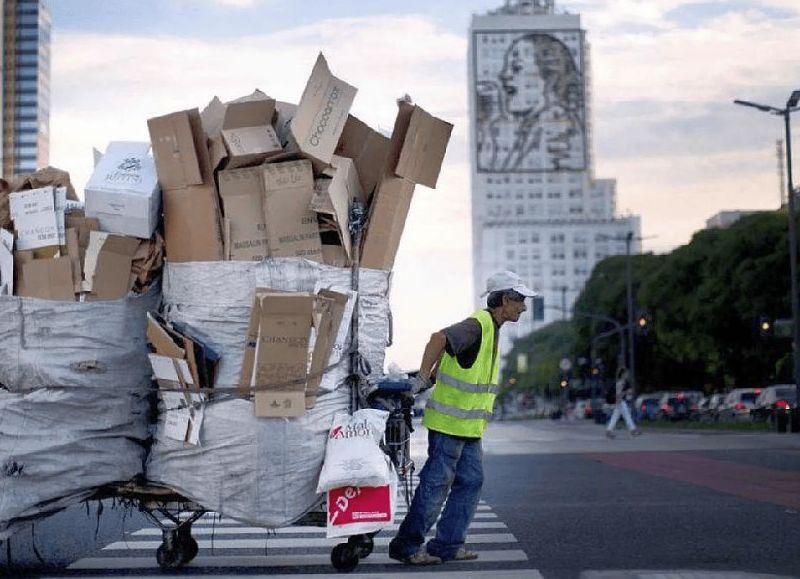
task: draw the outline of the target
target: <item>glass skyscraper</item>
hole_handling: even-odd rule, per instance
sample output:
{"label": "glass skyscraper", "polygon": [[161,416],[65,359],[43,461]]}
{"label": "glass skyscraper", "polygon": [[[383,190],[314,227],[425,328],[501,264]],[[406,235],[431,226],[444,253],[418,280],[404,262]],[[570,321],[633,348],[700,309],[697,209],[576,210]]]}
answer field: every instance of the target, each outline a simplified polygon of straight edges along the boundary
{"label": "glass skyscraper", "polygon": [[619,216],[616,210],[616,180],[595,178],[592,146],[590,52],[579,14],[557,13],[553,0],[507,0],[503,6],[485,15],[473,15],[469,38],[469,92],[471,133],[473,268],[477,307],[485,307],[485,299],[481,297],[487,277],[497,270],[511,269],[520,275],[528,286],[539,291],[545,298],[545,321],[535,322],[529,313],[502,333],[503,345],[565,315],[584,286],[596,262],[608,256],[626,252],[626,237],[632,233],[631,252],[640,252],[640,220],[637,215]]}
{"label": "glass skyscraper", "polygon": [[43,0],[3,0],[2,18],[3,48],[2,133],[3,137],[2,158],[3,176],[8,179],[15,175],[34,171],[49,164],[50,65],[51,23],[50,14]]}

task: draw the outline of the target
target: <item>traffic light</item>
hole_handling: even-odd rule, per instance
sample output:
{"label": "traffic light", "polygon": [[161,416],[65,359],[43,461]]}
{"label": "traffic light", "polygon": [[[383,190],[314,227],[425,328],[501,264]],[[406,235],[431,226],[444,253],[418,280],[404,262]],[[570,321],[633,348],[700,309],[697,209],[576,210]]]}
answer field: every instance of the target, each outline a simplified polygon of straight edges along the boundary
{"label": "traffic light", "polygon": [[773,321],[770,317],[765,315],[760,315],[758,322],[758,328],[759,334],[761,338],[769,338],[773,336],[774,332],[774,326]]}
{"label": "traffic light", "polygon": [[652,317],[647,310],[642,309],[639,312],[635,321],[635,330],[637,335],[643,336],[647,336],[652,326]]}

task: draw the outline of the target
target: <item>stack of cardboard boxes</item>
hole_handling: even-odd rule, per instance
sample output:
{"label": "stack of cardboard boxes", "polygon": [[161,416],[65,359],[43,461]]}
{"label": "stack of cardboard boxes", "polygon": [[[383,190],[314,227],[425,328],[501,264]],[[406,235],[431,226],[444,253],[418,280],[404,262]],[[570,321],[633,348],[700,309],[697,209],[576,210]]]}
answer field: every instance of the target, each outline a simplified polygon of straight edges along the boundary
{"label": "stack of cardboard boxes", "polygon": [[159,272],[162,264],[163,240],[156,231],[160,218],[160,197],[155,168],[147,143],[111,143],[97,165],[85,191],[85,203],[79,202],[65,172],[50,168],[20,178],[0,193],[8,202],[8,216],[0,219],[0,294],[66,301],[116,300],[126,297],[130,291],[145,292]]}
{"label": "stack of cardboard boxes", "polygon": [[233,260],[257,261],[270,257],[299,257],[336,266],[349,266],[354,258],[349,225],[350,207],[355,199],[370,209],[361,256],[361,266],[391,271],[416,183],[435,187],[452,126],[409,103],[402,101],[391,139],[386,137],[349,114],[357,90],[333,75],[320,54],[298,105],[276,101],[259,91],[226,104],[215,97],[202,112],[195,108],[148,120],[157,173],[162,188],[167,259],[171,262]]}
{"label": "stack of cardboard boxes", "polygon": [[[416,184],[435,187],[452,127],[404,99],[399,102],[399,113],[390,139],[349,114],[357,90],[332,74],[320,53],[298,105],[277,101],[260,91],[224,104],[217,96],[201,111],[193,108],[148,120],[157,173],[163,197],[166,252],[169,263],[207,261],[259,261],[269,258],[301,258],[338,267],[349,267],[358,256],[362,267],[391,271]],[[314,404],[318,383],[341,325],[347,297],[342,294],[288,294],[260,287],[255,292],[240,381],[243,396],[254,395],[257,416],[300,416]],[[359,257],[351,241],[350,221],[353,202],[359,202],[368,214]]]}

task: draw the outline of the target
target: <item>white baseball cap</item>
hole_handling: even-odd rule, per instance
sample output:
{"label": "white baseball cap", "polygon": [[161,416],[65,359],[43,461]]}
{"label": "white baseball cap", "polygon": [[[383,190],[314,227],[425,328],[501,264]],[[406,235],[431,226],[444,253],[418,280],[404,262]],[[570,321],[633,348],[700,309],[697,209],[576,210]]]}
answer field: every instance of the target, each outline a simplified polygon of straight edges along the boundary
{"label": "white baseball cap", "polygon": [[538,294],[526,286],[518,275],[512,271],[506,270],[494,274],[487,279],[486,286],[486,292],[482,295],[486,295],[497,291],[512,290],[526,297],[533,297]]}

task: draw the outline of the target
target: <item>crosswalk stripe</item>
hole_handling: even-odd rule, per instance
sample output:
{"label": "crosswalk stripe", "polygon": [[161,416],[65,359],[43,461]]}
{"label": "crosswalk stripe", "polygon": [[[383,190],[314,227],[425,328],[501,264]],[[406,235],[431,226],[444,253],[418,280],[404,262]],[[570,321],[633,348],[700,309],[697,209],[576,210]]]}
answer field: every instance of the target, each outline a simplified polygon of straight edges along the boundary
{"label": "crosswalk stripe", "polygon": [[[271,530],[260,527],[247,527],[243,526],[222,528],[205,525],[199,525],[195,523],[192,527],[191,535],[195,537],[207,535],[234,535],[257,534],[276,535],[293,534],[325,534],[325,527],[289,527]],[[470,524],[469,529],[508,529],[504,523],[497,521],[474,521]],[[161,536],[161,530],[156,528],[145,528],[133,532],[132,536]],[[383,527],[382,531],[393,531],[399,529],[399,524],[394,523]]]}
{"label": "crosswalk stripe", "polygon": [[[321,566],[331,566],[330,554],[309,554],[303,555],[229,556],[205,556],[201,555],[184,568],[189,569],[238,567],[284,567],[320,565]],[[156,566],[155,557],[102,557],[82,559],[69,566],[67,570],[138,569],[146,569]],[[513,562],[528,561],[527,555],[521,549],[509,549],[507,550],[496,550],[476,551],[480,557],[469,565],[477,562],[486,563]],[[360,560],[360,565],[379,565],[400,564],[388,557],[388,553],[374,553],[367,558]],[[466,578],[462,571],[458,576]]]}
{"label": "crosswalk stripe", "polygon": [[[268,547],[274,548],[327,547],[332,547],[339,543],[341,539],[313,538],[265,538],[259,539],[225,539],[201,540],[197,541],[200,548],[229,549],[258,549]],[[102,549],[104,550],[123,550],[156,549],[161,545],[161,541],[141,540],[126,540],[114,542]],[[517,543],[516,539],[512,533],[500,533],[482,534],[467,535],[466,542],[472,544],[495,543]],[[387,546],[392,538],[378,536],[374,540],[375,545]]]}
{"label": "crosswalk stripe", "polygon": [[[215,526],[218,528],[230,528],[243,525],[243,523],[227,517],[224,517],[216,520],[210,518],[206,520],[202,518],[191,525],[195,528],[202,526]],[[498,515],[495,513],[487,511],[479,511],[472,517],[476,520],[481,519],[497,519]],[[394,521],[398,523],[402,521],[405,516],[405,513],[398,513]],[[172,522],[167,520],[161,520],[162,524],[167,525],[172,525]],[[309,528],[320,528],[318,527],[306,527]],[[305,527],[297,527],[301,528]]]}

